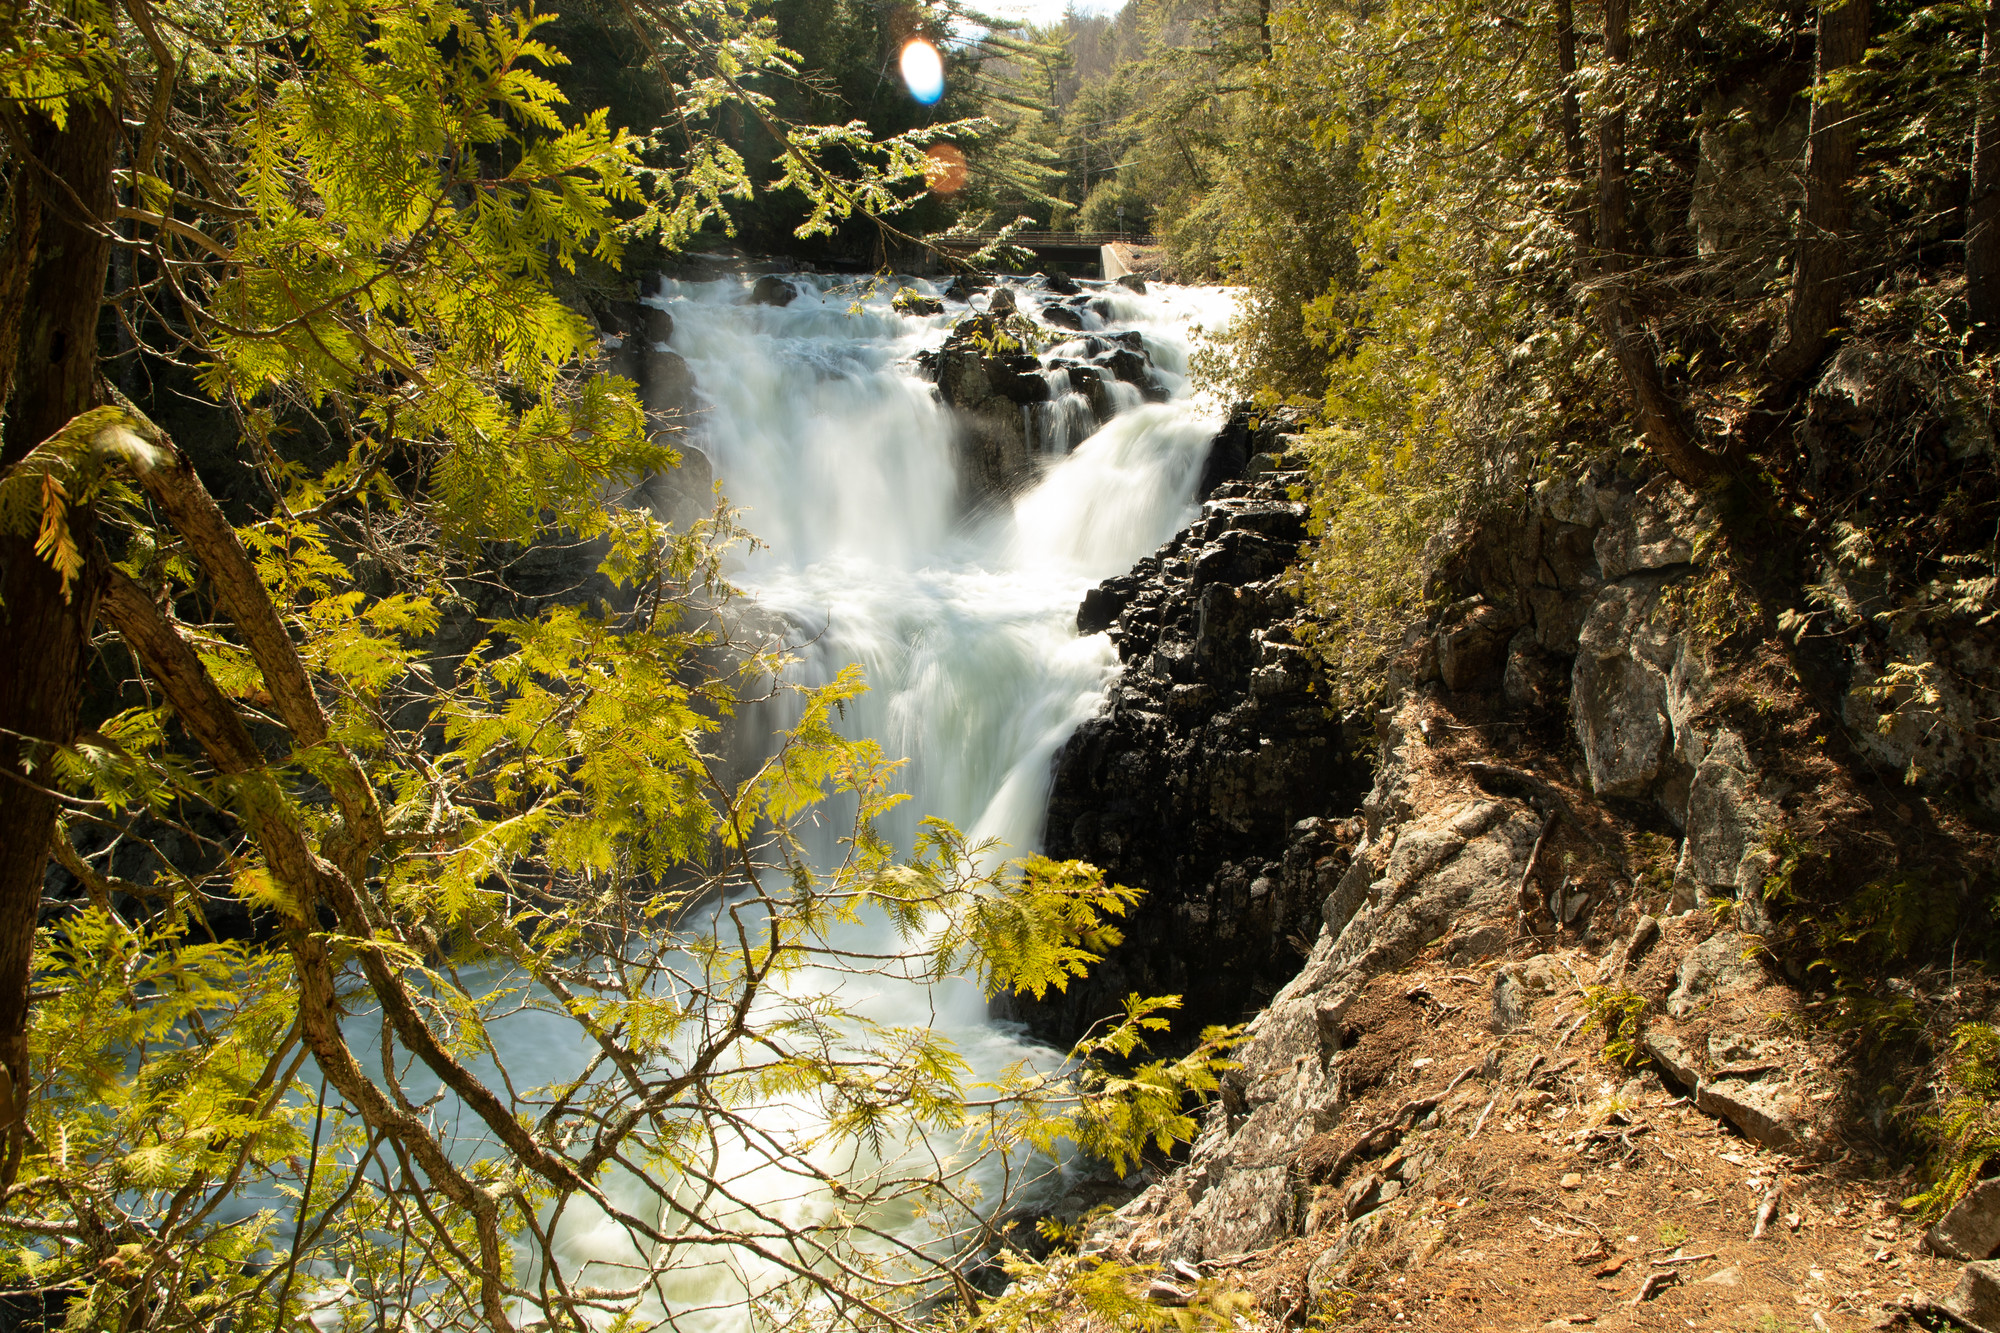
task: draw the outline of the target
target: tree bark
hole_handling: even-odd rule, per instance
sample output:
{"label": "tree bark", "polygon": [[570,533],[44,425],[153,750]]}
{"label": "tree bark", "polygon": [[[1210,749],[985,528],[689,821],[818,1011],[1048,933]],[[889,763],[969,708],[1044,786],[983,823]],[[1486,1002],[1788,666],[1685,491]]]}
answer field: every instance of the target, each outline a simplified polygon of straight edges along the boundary
{"label": "tree bark", "polygon": [[1866,52],[1870,23],[1870,0],[1824,0],[1818,13],[1814,102],[1811,109],[1805,168],[1805,186],[1791,296],[1783,335],[1767,366],[1775,386],[1789,386],[1818,365],[1825,352],[1846,291],[1849,259],[1847,237],[1852,205],[1848,185],[1855,168],[1858,140],[1858,109],[1846,99],[1826,95],[1831,76],[1860,62]]}
{"label": "tree bark", "polygon": [[[7,790],[0,802],[0,1071],[0,1129],[8,1138],[7,1174],[18,1164],[22,1103],[30,1087],[26,1037],[32,945],[58,804],[47,792],[49,748],[73,742],[97,591],[88,572],[65,592],[57,572],[34,549],[34,535],[0,535],[0,760]],[[15,162],[15,224],[0,281],[20,298],[0,319],[19,322],[5,375],[10,391],[0,449],[0,468],[9,467],[94,403],[98,320],[105,286],[119,121],[112,106],[79,101],[62,130],[40,115],[30,115],[26,147],[33,160]],[[89,550],[93,529],[88,507],[76,506],[67,516],[78,549]]]}
{"label": "tree bark", "polygon": [[1572,196],[1569,207],[1569,225],[1581,255],[1588,255],[1595,243],[1591,211],[1588,205],[1586,150],[1582,130],[1577,84],[1576,35],[1572,0],[1555,0],[1555,39],[1561,84],[1557,112]]}
{"label": "tree bark", "polygon": [[1977,83],[1977,109],[1973,140],[1965,242],[1965,271],[1968,302],[1975,348],[1986,349],[2000,344],[2000,0],[1988,0],[1984,10],[1983,35]]}
{"label": "tree bark", "polygon": [[[1599,259],[1597,311],[1603,334],[1622,371],[1643,438],[1672,474],[1686,485],[1700,487],[1715,478],[1722,462],[1695,439],[1684,422],[1679,406],[1666,386],[1654,350],[1630,288],[1627,249],[1626,113],[1623,88],[1618,88],[1597,121],[1599,162],[1596,233]],[[1604,44],[1614,77],[1630,63],[1629,0],[1604,0]]]}

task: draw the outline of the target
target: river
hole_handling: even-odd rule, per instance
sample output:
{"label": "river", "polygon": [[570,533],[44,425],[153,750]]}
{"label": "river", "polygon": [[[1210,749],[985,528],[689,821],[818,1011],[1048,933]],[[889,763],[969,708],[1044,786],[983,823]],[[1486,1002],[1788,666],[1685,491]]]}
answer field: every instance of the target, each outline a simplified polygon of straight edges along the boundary
{"label": "river", "polygon": [[[937,816],[1016,855],[1037,849],[1056,748],[1098,707],[1119,660],[1107,637],[1076,634],[1075,609],[1087,588],[1130,567],[1196,515],[1195,489],[1222,411],[1189,393],[1188,362],[1194,339],[1231,317],[1234,296],[1218,289],[1158,287],[1143,295],[1110,287],[1085,322],[1140,332],[1169,401],[1147,404],[1132,386],[1113,388],[1117,414],[1099,429],[1079,397],[1026,408],[1038,475],[1018,494],[966,510],[954,457],[953,420],[918,370],[918,354],[941,346],[964,305],[927,317],[893,309],[894,288],[797,276],[797,297],[783,307],[750,302],[747,279],[669,283],[647,299],[673,314],[671,345],[691,366],[700,402],[685,447],[701,449],[759,547],[736,555],[730,574],[765,625],[778,618],[798,647],[797,679],[815,684],[858,662],[871,686],[843,723],[908,762],[899,777],[911,799],[892,814],[883,831],[907,849],[921,817]],[[962,982],[924,988],[894,977],[795,977],[795,986],[838,989],[844,1009],[886,1025],[925,1025],[950,1039],[980,1079],[1021,1061],[1049,1067],[1061,1058],[1007,1024],[990,1022],[979,990]],[[751,1298],[782,1283],[780,1268],[739,1254],[692,1250],[658,1281],[639,1315],[703,1333],[738,1333],[753,1326]],[[801,1230],[831,1223],[839,1204],[753,1142],[717,1142],[713,1170],[746,1205]],[[614,1284],[644,1260],[623,1230],[593,1212],[569,1211],[555,1229],[553,1252],[571,1282]],[[577,1037],[558,1014],[525,1012],[493,1027],[500,1056],[516,1080],[556,1082],[576,1072]],[[817,1101],[775,1097],[754,1107],[757,1132],[794,1143],[816,1136]],[[1020,1161],[978,1160],[965,1167],[992,1207]],[[787,719],[768,710],[740,720],[737,750],[765,747]],[[917,1244],[928,1236],[924,1219],[891,1211],[868,1220]],[[964,1146],[901,1142],[883,1155],[962,1152]],[[650,1205],[631,1181],[610,1187],[636,1212]],[[895,937],[883,927],[859,946],[890,953]],[[880,1167],[879,1161],[825,1163],[829,1173]],[[1032,282],[1014,285],[1030,309],[1041,289]],[[812,853],[832,863],[834,831]]]}

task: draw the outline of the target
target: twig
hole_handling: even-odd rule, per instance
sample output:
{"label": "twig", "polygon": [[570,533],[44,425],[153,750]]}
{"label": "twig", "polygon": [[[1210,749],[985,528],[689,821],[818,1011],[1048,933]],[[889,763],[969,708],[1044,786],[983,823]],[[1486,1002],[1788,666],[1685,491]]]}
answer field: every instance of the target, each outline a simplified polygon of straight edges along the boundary
{"label": "twig", "polygon": [[1468,1141],[1477,1136],[1497,1101],[1500,1095],[1500,1090],[1496,1089],[1493,1095],[1480,1114],[1467,1137]]}
{"label": "twig", "polygon": [[1717,1258],[1716,1252],[1709,1252],[1701,1254],[1654,1259],[1648,1261],[1656,1266],[1663,1267],[1698,1262]]}
{"label": "twig", "polygon": [[1780,1189],[1774,1185],[1766,1194],[1756,1212],[1754,1224],[1750,1239],[1755,1240],[1762,1239],[1766,1234],[1770,1223],[1776,1214],[1780,1199]]}
{"label": "twig", "polygon": [[1678,1274],[1670,1270],[1653,1272],[1645,1278],[1630,1304],[1635,1305],[1647,1302],[1657,1296],[1665,1287],[1675,1284],[1679,1281]]}

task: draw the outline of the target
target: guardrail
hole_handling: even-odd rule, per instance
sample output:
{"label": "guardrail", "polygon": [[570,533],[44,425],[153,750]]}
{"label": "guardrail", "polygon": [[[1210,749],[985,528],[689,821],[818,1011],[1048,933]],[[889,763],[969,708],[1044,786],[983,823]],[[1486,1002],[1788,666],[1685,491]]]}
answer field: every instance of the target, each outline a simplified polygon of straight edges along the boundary
{"label": "guardrail", "polygon": [[[1006,239],[1008,243],[1031,249],[1039,247],[1078,247],[1111,244],[1149,246],[1158,244],[1156,237],[1110,232],[1018,232]],[[998,233],[979,233],[929,238],[929,243],[943,249],[982,249],[1003,239]]]}

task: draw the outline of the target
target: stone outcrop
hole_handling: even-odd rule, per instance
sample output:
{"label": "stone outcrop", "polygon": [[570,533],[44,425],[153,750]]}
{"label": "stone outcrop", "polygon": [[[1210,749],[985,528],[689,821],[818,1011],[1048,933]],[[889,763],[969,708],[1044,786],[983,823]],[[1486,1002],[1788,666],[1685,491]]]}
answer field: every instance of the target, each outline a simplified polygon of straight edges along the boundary
{"label": "stone outcrop", "polygon": [[662,307],[633,300],[603,300],[592,308],[607,350],[609,370],[634,381],[648,413],[650,429],[666,437],[681,455],[680,466],[647,476],[635,489],[635,498],[666,520],[684,525],[708,514],[714,504],[711,460],[690,440],[688,429],[700,408],[693,373],[685,358],[668,345],[675,327],[671,312]]}
{"label": "stone outcrop", "polygon": [[1015,1011],[1042,1035],[1068,1041],[1131,991],[1184,996],[1177,1031],[1246,1018],[1295,972],[1319,926],[1318,908],[1340,876],[1354,832],[1336,816],[1350,812],[1367,779],[1290,631],[1298,605],[1278,580],[1305,536],[1305,510],[1286,496],[1287,476],[1252,481],[1212,482],[1200,519],[1133,570],[1088,592],[1078,613],[1080,633],[1109,632],[1126,667],[1102,712],[1081,726],[1057,757],[1045,835],[1047,853],[1103,866],[1111,880],[1145,887],[1148,896],[1122,927],[1126,941],[1104,965],[1062,995]]}
{"label": "stone outcrop", "polygon": [[[1148,401],[1163,401],[1168,394],[1155,375],[1143,338],[1137,331],[1110,331],[1097,316],[1087,321],[1081,312],[1095,297],[1081,293],[1066,304],[1042,299],[1054,291],[1053,287],[1033,291],[1022,285],[961,276],[945,291],[945,300],[984,303],[958,322],[940,350],[918,356],[919,370],[936,383],[940,400],[952,410],[957,423],[961,483],[968,508],[990,503],[1031,485],[1045,461],[1036,414],[1049,411],[1054,398],[1078,394],[1096,424],[1109,420],[1117,408],[1107,382],[1131,383]],[[1078,332],[1081,336],[1060,341],[1052,330]],[[1053,343],[1046,355],[1032,349]],[[1082,333],[1093,322],[1099,331]]]}
{"label": "stone outcrop", "polygon": [[[1709,518],[1670,480],[1628,478],[1608,466],[1586,477],[1540,485],[1527,504],[1464,539],[1438,578],[1440,610],[1412,632],[1375,728],[1378,764],[1365,798],[1352,761],[1356,737],[1307,693],[1313,674],[1290,634],[1294,609],[1277,573],[1304,517],[1272,479],[1224,484],[1188,534],[1086,598],[1078,627],[1112,632],[1126,667],[1105,713],[1084,726],[1059,758],[1046,843],[1052,854],[1088,858],[1150,894],[1124,945],[1107,959],[1104,985],[1027,1016],[1044,1032],[1064,1036],[1126,990],[1184,992],[1203,1022],[1237,1016],[1277,981],[1186,1164],[1100,1227],[1093,1243],[1121,1248],[1143,1235],[1163,1259],[1202,1263],[1337,1225],[1344,1253],[1394,1222],[1399,1196],[1430,1189],[1421,1153],[1372,1150],[1337,1171],[1312,1167],[1312,1154],[1362,1091],[1346,1055],[1373,994],[1422,956],[1485,974],[1478,1020],[1505,1053],[1546,1028],[1547,998],[1601,985],[1645,999],[1635,1052],[1673,1089],[1765,1150],[1810,1155],[1822,1140],[1826,1053],[1766,1022],[1796,996],[1759,958],[1760,889],[1775,860],[1763,834],[1788,794],[1787,779],[1718,702],[1722,690],[1686,608],[1700,578],[1693,538]],[[1574,771],[1543,776],[1499,764],[1437,758],[1453,728],[1486,738],[1538,735],[1573,751]],[[1681,834],[1669,873],[1637,874],[1613,828],[1630,819]],[[1466,1077],[1483,1101],[1535,1079],[1524,1049]],[[1443,1103],[1419,1099],[1383,1142],[1400,1142]],[[1729,929],[1696,905],[1731,899]],[[1227,448],[1248,461],[1262,442],[1239,438]]]}

